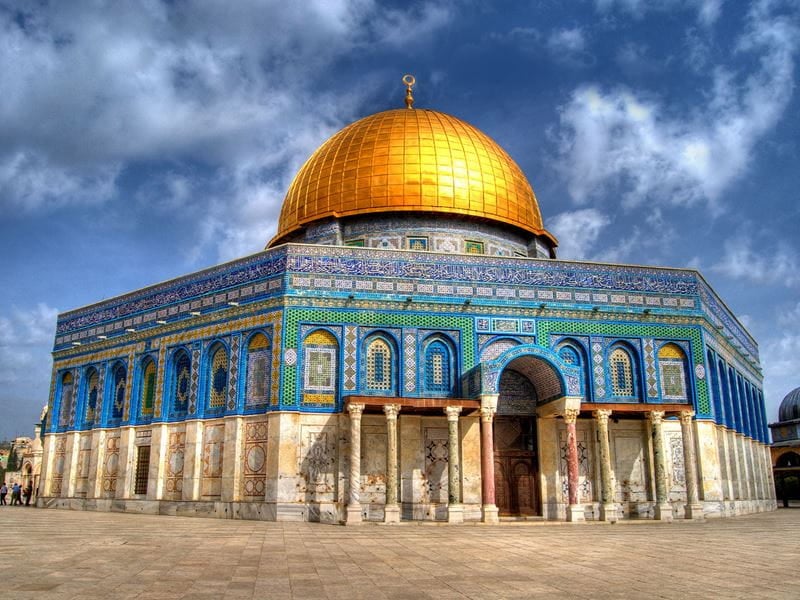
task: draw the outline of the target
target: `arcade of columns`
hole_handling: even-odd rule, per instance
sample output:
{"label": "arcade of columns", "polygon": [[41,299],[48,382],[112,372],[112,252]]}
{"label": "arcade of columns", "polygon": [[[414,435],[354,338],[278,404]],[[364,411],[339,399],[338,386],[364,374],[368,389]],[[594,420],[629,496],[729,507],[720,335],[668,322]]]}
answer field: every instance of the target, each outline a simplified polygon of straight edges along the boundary
{"label": "arcade of columns", "polygon": [[[499,520],[495,491],[495,474],[493,424],[496,409],[490,401],[480,407],[481,436],[481,473],[484,522],[493,523]],[[614,498],[608,422],[613,411],[608,408],[593,411],[598,437],[598,457],[600,464],[600,519],[609,522],[618,521]],[[459,417],[462,411],[462,406],[444,406],[448,424],[448,523],[463,523],[463,509],[460,490],[460,460]],[[663,431],[664,410],[647,412],[648,425],[653,447],[656,497],[655,519],[665,521],[673,520],[672,506],[668,503],[666,453]],[[350,417],[350,449],[349,492],[346,516],[346,524],[356,524],[362,522],[362,508],[360,500],[360,485],[352,485],[352,481],[361,481],[361,420],[366,404],[351,401],[347,406]],[[395,523],[400,521],[400,507],[398,497],[398,443],[397,422],[401,404],[384,404],[383,408],[387,427],[387,463],[385,523]],[[693,422],[694,410],[679,411],[686,482],[687,502],[685,508],[685,519],[703,519],[703,508],[699,500]],[[568,497],[567,520],[574,522],[585,521],[583,506],[578,504],[579,466],[576,425],[580,409],[565,409],[562,415],[566,426]]]}

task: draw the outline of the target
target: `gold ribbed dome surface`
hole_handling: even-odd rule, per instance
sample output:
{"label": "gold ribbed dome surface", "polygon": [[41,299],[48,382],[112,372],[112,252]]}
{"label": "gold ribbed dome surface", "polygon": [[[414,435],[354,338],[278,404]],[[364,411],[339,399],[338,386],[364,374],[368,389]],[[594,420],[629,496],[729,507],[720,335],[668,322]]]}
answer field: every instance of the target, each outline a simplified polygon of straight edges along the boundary
{"label": "gold ribbed dome surface", "polygon": [[271,244],[278,243],[310,223],[325,218],[402,211],[443,213],[476,217],[511,225],[554,240],[544,229],[537,201],[532,189],[521,169],[497,143],[476,128],[452,116],[431,110],[413,109],[397,109],[374,114],[349,125],[331,137],[306,162],[293,180],[283,203],[276,235]]}

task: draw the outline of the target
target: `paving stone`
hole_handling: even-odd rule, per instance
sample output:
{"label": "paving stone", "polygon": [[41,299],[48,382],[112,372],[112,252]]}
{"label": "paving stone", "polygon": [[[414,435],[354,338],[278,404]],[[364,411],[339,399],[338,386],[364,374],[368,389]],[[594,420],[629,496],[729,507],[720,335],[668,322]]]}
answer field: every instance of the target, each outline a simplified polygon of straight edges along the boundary
{"label": "paving stone", "polygon": [[411,524],[388,527],[366,524],[358,529],[307,523],[278,523],[33,509],[13,510],[0,509],[0,561],[25,567],[5,570],[1,588],[10,598],[21,599],[135,598],[139,600],[229,598],[422,599],[589,598],[607,600],[635,598],[752,598],[761,600],[795,598],[800,584],[800,545],[800,510],[795,509],[703,522],[593,524],[573,526],[547,523],[505,524],[494,526],[435,527]]}

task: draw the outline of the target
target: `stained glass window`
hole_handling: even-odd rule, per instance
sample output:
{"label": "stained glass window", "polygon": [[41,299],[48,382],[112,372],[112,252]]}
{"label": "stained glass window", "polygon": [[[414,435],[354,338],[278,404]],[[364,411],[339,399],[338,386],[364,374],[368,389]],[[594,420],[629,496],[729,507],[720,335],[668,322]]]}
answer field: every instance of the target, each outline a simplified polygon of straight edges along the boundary
{"label": "stained glass window", "polygon": [[425,352],[425,390],[429,392],[439,393],[451,391],[452,380],[451,375],[451,354],[446,344],[440,340],[436,340],[427,345]]}
{"label": "stained glass window", "polygon": [[65,427],[69,425],[73,402],[74,381],[71,373],[65,373],[62,378],[61,383],[61,407],[59,421],[59,426]]}
{"label": "stained glass window", "polygon": [[269,341],[265,335],[260,333],[253,336],[248,344],[247,369],[246,405],[264,404],[268,401],[270,360]]}
{"label": "stained glass window", "polygon": [[145,418],[152,417],[153,413],[155,395],[156,381],[156,368],[153,359],[148,359],[143,370],[142,381],[142,390],[140,402],[140,415]]}
{"label": "stained glass window", "polygon": [[392,389],[392,354],[391,349],[388,343],[382,339],[375,339],[369,345],[367,350],[366,379],[366,387],[371,390],[382,391],[387,391]]}
{"label": "stained glass window", "polygon": [[112,371],[112,396],[111,419],[118,420],[123,417],[125,399],[127,372],[125,367],[121,364],[117,364]]}
{"label": "stained glass window", "polygon": [[85,409],[85,423],[90,424],[94,422],[96,414],[98,395],[99,397],[99,376],[97,370],[93,368],[87,372],[86,402]]}
{"label": "stained glass window", "polygon": [[210,362],[209,381],[209,399],[208,404],[210,408],[217,408],[225,406],[228,377],[228,357],[226,349],[222,345],[218,345],[213,351]]}
{"label": "stained glass window", "polygon": [[184,350],[179,350],[174,357],[173,382],[173,413],[177,416],[185,415],[188,409],[191,373],[191,361],[188,354]]}
{"label": "stained glass window", "polygon": [[609,357],[612,393],[616,397],[632,397],[634,393],[631,359],[627,352],[621,348],[616,348],[611,353]]}
{"label": "stained glass window", "polygon": [[687,394],[685,370],[685,355],[681,349],[675,344],[666,344],[658,351],[658,357],[661,385],[661,390],[662,398],[668,399],[687,400]]}

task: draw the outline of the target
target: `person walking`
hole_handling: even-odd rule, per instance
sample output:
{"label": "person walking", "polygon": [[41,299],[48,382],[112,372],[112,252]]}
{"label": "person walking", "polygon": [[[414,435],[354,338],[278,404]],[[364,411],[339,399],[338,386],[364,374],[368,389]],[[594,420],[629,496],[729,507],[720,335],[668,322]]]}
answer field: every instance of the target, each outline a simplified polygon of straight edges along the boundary
{"label": "person walking", "polygon": [[32,493],[32,485],[29,481],[28,483],[23,489],[24,502],[25,506],[30,506],[31,497]]}
{"label": "person walking", "polygon": [[4,481],[0,487],[0,505],[7,505],[6,498],[8,492],[8,488],[5,481]]}
{"label": "person walking", "polygon": [[21,488],[19,483],[15,482],[12,487],[12,491],[11,506],[17,505],[21,505],[21,496],[20,498]]}

